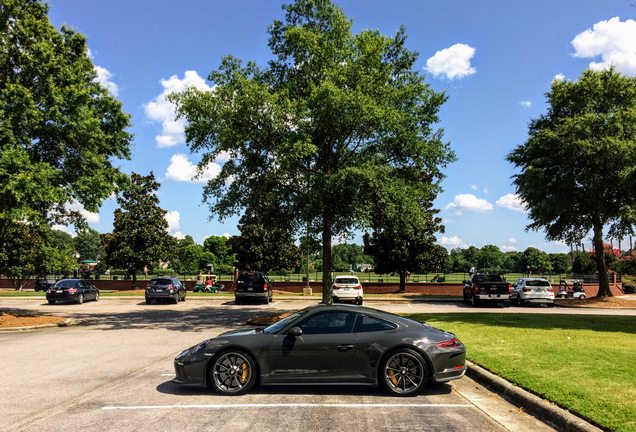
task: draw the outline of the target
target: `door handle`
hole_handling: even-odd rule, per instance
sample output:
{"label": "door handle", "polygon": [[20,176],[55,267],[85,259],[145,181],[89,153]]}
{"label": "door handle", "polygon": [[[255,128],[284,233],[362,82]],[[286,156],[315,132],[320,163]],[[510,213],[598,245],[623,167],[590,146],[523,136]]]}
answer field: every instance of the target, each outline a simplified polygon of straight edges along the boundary
{"label": "door handle", "polygon": [[353,348],[355,346],[353,345],[340,345],[336,348],[340,351],[346,351]]}

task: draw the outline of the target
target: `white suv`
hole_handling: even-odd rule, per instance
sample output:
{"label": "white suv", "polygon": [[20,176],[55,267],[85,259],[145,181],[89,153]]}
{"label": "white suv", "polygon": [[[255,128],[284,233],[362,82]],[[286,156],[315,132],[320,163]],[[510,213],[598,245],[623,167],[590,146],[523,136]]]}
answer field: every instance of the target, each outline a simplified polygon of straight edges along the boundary
{"label": "white suv", "polygon": [[555,297],[553,288],[547,279],[541,278],[519,278],[512,286],[511,300],[519,306],[521,306],[529,303],[540,304],[546,304],[550,307],[554,307],[554,301]]}
{"label": "white suv", "polygon": [[363,305],[363,289],[357,277],[353,276],[336,276],[336,277],[332,285],[333,301],[336,302],[341,300],[354,301],[359,305]]}

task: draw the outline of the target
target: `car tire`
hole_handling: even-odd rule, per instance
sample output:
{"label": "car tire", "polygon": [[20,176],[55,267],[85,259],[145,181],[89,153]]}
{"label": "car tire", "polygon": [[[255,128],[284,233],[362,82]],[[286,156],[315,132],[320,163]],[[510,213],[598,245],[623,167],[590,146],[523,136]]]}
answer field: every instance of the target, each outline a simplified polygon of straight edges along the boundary
{"label": "car tire", "polygon": [[463,301],[465,304],[469,304],[470,302],[465,293],[463,293]]}
{"label": "car tire", "polygon": [[78,297],[77,303],[79,304],[83,304],[84,300],[84,296],[83,293],[80,293]]}
{"label": "car tire", "polygon": [[236,297],[235,298],[235,303],[236,305],[240,305],[242,302],[242,300]]}
{"label": "car tire", "polygon": [[397,396],[415,396],[425,387],[429,379],[429,369],[427,364],[423,357],[417,352],[411,349],[406,348],[402,348],[390,352],[386,355],[381,364],[379,371],[379,380],[382,386],[389,392]]}
{"label": "car tire", "polygon": [[229,350],[218,353],[211,362],[211,366],[209,370],[209,377],[212,387],[218,392],[224,395],[232,395],[230,396],[243,395],[249,391],[256,381],[257,369],[254,361],[249,354],[241,350]]}
{"label": "car tire", "polygon": [[555,306],[555,303],[553,302],[551,303],[547,303],[547,307],[550,307],[551,308]]}
{"label": "car tire", "polygon": [[586,296],[584,295],[582,295],[578,297],[580,298],[578,299],[582,300],[586,299]]}
{"label": "car tire", "polygon": [[503,306],[507,308],[511,307],[510,306],[510,300],[506,300],[508,301],[503,301]]}
{"label": "car tire", "polygon": [[475,307],[479,306],[480,302],[478,298],[477,300],[474,295],[472,295],[470,300],[473,307]]}
{"label": "car tire", "polygon": [[270,303],[273,302],[273,296],[272,294],[269,298],[268,302]]}
{"label": "car tire", "polygon": [[94,301],[98,301],[99,300],[99,296],[100,296],[99,292],[97,293],[96,294]]}
{"label": "car tire", "polygon": [[147,305],[150,305],[152,303],[152,299],[145,298],[147,299],[145,300]]}
{"label": "car tire", "polygon": [[356,304],[362,306],[363,304],[363,299],[358,299],[360,300],[356,300]]}
{"label": "car tire", "polygon": [[173,299],[173,303],[176,304],[178,304],[180,300],[178,293],[175,299]]}
{"label": "car tire", "polygon": [[52,305],[56,304],[56,300],[48,300],[48,302],[51,306]]}
{"label": "car tire", "polygon": [[526,301],[522,299],[521,298],[518,294],[517,296],[517,305],[521,307],[521,306],[525,306],[526,305]]}

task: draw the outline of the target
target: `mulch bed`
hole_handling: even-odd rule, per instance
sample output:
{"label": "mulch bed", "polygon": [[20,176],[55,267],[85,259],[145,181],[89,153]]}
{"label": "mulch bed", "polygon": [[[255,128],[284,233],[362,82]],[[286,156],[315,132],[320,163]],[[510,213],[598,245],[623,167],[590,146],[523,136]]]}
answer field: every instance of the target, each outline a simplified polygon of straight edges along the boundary
{"label": "mulch bed", "polygon": [[17,313],[0,311],[0,328],[8,328],[32,326],[48,324],[57,324],[68,320],[64,317],[50,316],[37,315],[21,314]]}

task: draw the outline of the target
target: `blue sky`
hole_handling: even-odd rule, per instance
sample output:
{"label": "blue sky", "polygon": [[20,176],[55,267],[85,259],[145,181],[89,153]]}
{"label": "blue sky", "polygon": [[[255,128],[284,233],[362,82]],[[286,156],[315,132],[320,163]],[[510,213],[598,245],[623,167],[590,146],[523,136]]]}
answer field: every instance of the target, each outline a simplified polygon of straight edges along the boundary
{"label": "blue sky", "polygon": [[[440,125],[459,159],[445,170],[444,191],[435,202],[445,222],[446,233],[439,235],[439,242],[448,248],[493,244],[505,251],[537,247],[548,252],[568,252],[566,245],[545,241],[543,232],[525,232],[528,217],[516,199],[510,177],[516,172],[504,158],[514,147],[526,141],[528,121],[546,112],[545,95],[554,79],[576,80],[585,68],[602,68],[613,63],[623,74],[636,75],[636,10],[628,0],[496,1],[349,0],[336,2],[353,21],[354,33],[370,27],[390,36],[403,24],[407,29],[409,49],[420,52],[417,69],[428,74],[427,81],[436,91],[446,91],[450,98],[442,109]],[[210,220],[208,206],[201,203],[203,184],[189,180],[200,155],[190,153],[184,142],[182,123],[175,122],[171,109],[162,96],[191,84],[203,89],[213,84],[204,79],[219,66],[222,55],[231,54],[245,61],[253,60],[263,67],[270,58],[266,28],[275,19],[284,20],[280,1],[235,0],[229,1],[195,0],[49,0],[51,21],[57,28],[66,23],[87,36],[91,55],[102,82],[123,102],[124,110],[132,115],[134,138],[133,160],[121,162],[122,170],[146,175],[151,169],[162,183],[159,193],[162,208],[168,211],[171,235],[191,235],[199,244],[209,235],[237,234],[238,216],[224,221]],[[89,224],[100,232],[111,232],[115,200],[107,200],[98,215],[88,215]],[[211,166],[208,175],[213,176],[218,166]],[[362,243],[359,236],[348,242]]]}

